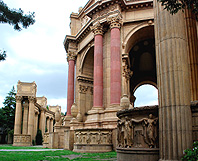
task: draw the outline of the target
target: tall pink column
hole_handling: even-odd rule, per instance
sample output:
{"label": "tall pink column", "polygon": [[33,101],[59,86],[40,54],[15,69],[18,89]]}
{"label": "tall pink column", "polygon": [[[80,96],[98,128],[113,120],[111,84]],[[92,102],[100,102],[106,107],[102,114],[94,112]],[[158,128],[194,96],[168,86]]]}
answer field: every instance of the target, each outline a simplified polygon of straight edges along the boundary
{"label": "tall pink column", "polygon": [[102,35],[103,33],[101,24],[98,23],[98,24],[92,27],[92,29],[95,35],[94,42],[94,79],[93,96],[93,107],[96,108],[102,108],[103,106],[103,37]]}
{"label": "tall pink column", "polygon": [[69,53],[67,59],[69,64],[68,75],[68,81],[67,96],[67,116],[71,116],[71,107],[74,102],[74,80],[75,64],[75,55],[74,57],[72,53]]}
{"label": "tall pink column", "polygon": [[110,103],[113,104],[120,104],[121,92],[121,66],[120,49],[120,21],[119,17],[114,17],[110,19],[111,37],[111,74],[110,72],[111,76],[110,95]]}

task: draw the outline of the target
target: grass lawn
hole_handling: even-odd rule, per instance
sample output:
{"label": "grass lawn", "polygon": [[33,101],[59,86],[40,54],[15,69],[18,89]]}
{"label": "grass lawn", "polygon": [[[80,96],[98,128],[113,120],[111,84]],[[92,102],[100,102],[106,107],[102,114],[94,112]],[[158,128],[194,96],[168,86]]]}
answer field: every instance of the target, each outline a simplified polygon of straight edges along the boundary
{"label": "grass lawn", "polygon": [[[53,161],[67,160],[80,161],[103,161],[101,160],[108,161],[115,161],[117,153],[116,152],[98,153],[78,153],[66,150],[60,150],[58,151],[0,151],[0,161]],[[0,146],[0,149],[7,149],[5,148],[12,149],[16,149],[16,147],[9,146]],[[17,147],[19,149],[29,149],[30,147]],[[36,149],[40,147],[38,147],[31,147],[31,148]]]}

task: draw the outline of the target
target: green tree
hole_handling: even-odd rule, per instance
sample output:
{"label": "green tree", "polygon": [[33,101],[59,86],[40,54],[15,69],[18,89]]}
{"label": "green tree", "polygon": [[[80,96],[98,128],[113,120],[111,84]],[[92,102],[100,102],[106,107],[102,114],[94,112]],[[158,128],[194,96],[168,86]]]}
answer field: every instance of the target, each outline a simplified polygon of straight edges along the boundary
{"label": "green tree", "polygon": [[[0,1],[0,23],[9,23],[7,24],[13,25],[15,30],[20,31],[23,29],[21,28],[25,28],[25,29],[31,25],[33,25],[35,22],[35,17],[34,12],[29,12],[28,14],[24,14],[23,10],[20,7],[17,11],[17,9],[11,9],[1,0]],[[5,60],[6,56],[6,51],[0,50],[0,61],[1,61]]]}
{"label": "green tree", "polygon": [[22,30],[22,26],[24,28],[30,27],[29,26],[34,24],[35,22],[34,16],[34,12],[32,13],[29,12],[29,14],[24,14],[23,10],[20,7],[17,11],[17,9],[11,9],[1,0],[0,1],[0,22],[3,23],[7,23],[11,25],[14,25],[14,29],[18,31]]}
{"label": "green tree", "polygon": [[9,131],[14,129],[14,125],[15,113],[16,104],[15,95],[16,95],[14,85],[13,87],[6,97],[3,103],[4,105],[4,107],[0,108],[0,127],[4,128],[3,129],[4,136],[6,136],[9,132]]}
{"label": "green tree", "polygon": [[43,140],[42,133],[40,129],[37,130],[36,141],[36,145],[42,145]]}
{"label": "green tree", "polygon": [[6,51],[4,51],[0,50],[0,61],[1,61],[5,60],[6,56]]}
{"label": "green tree", "polygon": [[185,8],[192,10],[193,13],[197,16],[198,16],[198,0],[158,0],[159,3],[160,1],[163,7],[164,5],[164,9],[165,9],[171,13],[171,14],[175,14],[176,13],[180,10],[184,11],[184,9],[187,9]]}

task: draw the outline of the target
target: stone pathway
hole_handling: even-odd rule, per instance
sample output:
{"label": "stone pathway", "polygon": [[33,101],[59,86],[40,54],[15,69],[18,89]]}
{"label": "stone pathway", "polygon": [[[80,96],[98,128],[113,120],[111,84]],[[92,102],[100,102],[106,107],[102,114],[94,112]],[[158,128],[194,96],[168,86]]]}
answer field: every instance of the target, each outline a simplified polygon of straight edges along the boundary
{"label": "stone pathway", "polygon": [[65,149],[0,149],[0,151],[52,151],[63,150]]}

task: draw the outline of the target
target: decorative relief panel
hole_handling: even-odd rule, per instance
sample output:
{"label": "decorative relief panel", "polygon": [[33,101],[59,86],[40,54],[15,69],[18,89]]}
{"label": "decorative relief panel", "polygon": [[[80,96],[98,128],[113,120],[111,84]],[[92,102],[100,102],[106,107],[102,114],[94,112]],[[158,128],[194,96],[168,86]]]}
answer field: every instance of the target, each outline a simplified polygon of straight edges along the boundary
{"label": "decorative relief panel", "polygon": [[43,144],[49,144],[49,133],[44,133]]}
{"label": "decorative relief panel", "polygon": [[79,88],[79,93],[87,94],[85,93],[90,92],[93,96],[93,87],[88,86],[84,85],[81,85],[80,83]]}
{"label": "decorative relief panel", "polygon": [[127,148],[156,148],[158,145],[158,130],[157,126],[158,118],[154,118],[152,114],[149,114],[148,118],[142,118],[138,119],[130,118],[127,116],[123,117],[123,118],[118,120],[117,125],[117,134],[118,147]]}
{"label": "decorative relief panel", "polygon": [[80,129],[82,130],[76,129],[78,130],[75,130],[74,140],[74,144],[112,144],[112,131],[109,129]]}
{"label": "decorative relief panel", "polygon": [[31,143],[31,137],[32,136],[28,135],[22,134],[24,135],[14,135],[14,141],[13,139],[14,144],[21,143],[22,144],[27,143]]}

